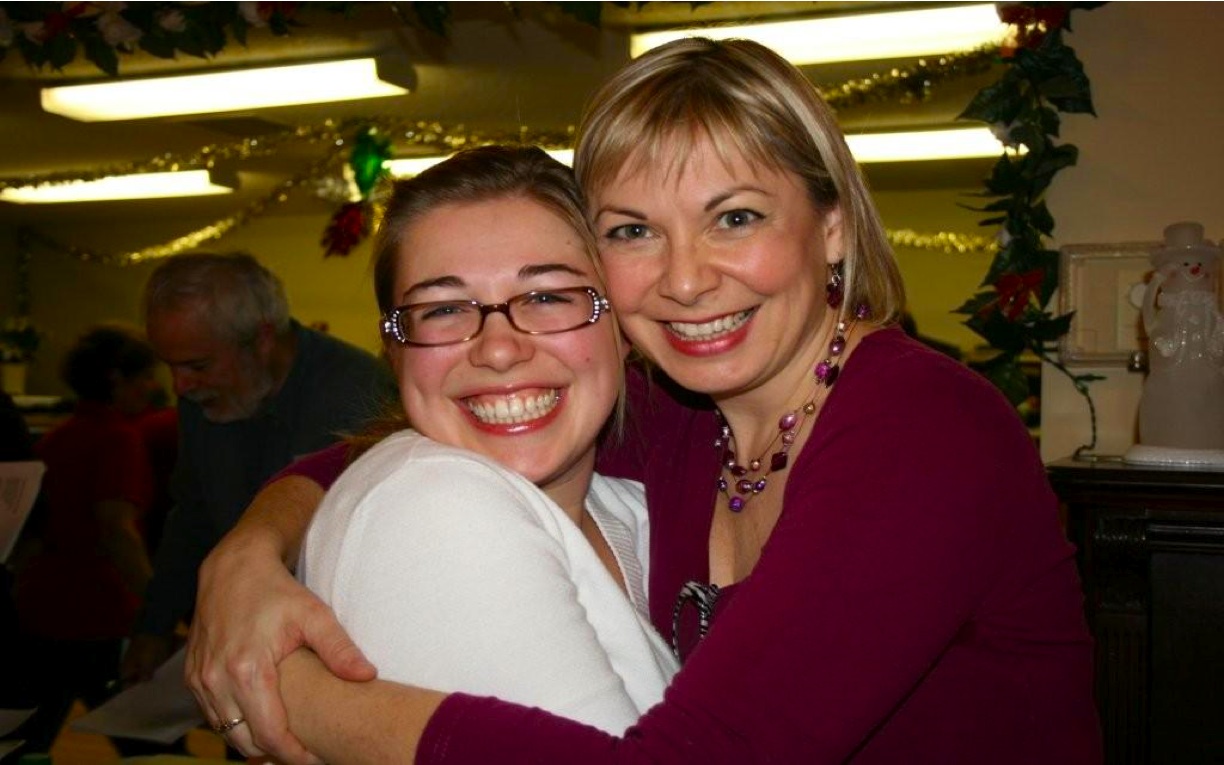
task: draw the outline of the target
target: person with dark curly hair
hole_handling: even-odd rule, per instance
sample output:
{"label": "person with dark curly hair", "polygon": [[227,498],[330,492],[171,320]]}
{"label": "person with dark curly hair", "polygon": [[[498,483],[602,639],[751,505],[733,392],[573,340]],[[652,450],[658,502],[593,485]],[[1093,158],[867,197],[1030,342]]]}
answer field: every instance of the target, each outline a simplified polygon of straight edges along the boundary
{"label": "person with dark curly hair", "polygon": [[140,523],[154,496],[154,476],[145,442],[133,418],[145,412],[159,389],[156,354],[138,331],[119,325],[100,325],[85,332],[66,353],[60,375],[78,399],[72,415],[37,442],[36,457],[48,465],[42,488],[47,513],[36,543],[39,549],[17,573],[15,591],[19,626],[29,667],[37,676],[35,699],[38,711],[21,732],[30,751],[47,751],[76,697],[91,706],[105,699],[116,679],[123,640],[129,633],[152,571]]}

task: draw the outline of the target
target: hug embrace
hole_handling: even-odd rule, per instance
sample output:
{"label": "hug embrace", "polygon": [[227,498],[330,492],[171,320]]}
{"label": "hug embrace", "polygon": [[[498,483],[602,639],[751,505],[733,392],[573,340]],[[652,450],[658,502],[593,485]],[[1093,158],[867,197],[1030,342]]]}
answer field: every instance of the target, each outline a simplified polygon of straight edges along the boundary
{"label": "hug embrace", "polygon": [[287,762],[555,763],[1095,763],[1103,757],[1092,691],[1092,649],[1074,563],[1040,459],[1018,417],[990,384],[954,361],[909,339],[896,325],[905,295],[880,219],[831,111],[799,71],[764,47],[745,41],[686,40],[662,46],[629,63],[594,95],[580,128],[573,175],[534,148],[472,149],[396,187],[376,244],[375,284],[388,356],[398,379],[404,415],[363,440],[304,459],[270,484],[203,566],[187,676],[208,718],[247,754],[270,753]]}

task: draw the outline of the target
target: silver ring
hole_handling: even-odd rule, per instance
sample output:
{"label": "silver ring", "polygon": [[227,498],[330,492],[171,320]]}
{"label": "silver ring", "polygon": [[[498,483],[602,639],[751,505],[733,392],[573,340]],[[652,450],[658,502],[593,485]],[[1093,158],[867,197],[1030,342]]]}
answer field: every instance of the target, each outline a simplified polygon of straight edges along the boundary
{"label": "silver ring", "polygon": [[227,733],[242,724],[246,722],[244,717],[235,717],[212,727],[212,729],[215,733],[223,735]]}

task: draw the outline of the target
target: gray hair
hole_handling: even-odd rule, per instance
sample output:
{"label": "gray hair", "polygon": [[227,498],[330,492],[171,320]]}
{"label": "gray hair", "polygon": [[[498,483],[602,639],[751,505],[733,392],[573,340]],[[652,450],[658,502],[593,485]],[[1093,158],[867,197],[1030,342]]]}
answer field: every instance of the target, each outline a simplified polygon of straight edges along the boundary
{"label": "gray hair", "polygon": [[185,307],[201,307],[215,332],[240,345],[244,345],[254,340],[263,324],[270,325],[279,336],[289,332],[290,320],[288,304],[281,281],[247,252],[227,253],[189,253],[167,259],[154,270],[145,287],[143,305],[145,319],[158,312],[180,310]]}

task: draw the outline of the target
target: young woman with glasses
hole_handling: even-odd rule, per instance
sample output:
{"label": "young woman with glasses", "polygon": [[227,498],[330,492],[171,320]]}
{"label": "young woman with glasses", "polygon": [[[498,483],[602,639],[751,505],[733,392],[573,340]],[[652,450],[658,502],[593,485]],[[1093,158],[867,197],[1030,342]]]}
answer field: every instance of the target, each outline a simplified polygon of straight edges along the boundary
{"label": "young woman with glasses", "polygon": [[[304,542],[298,576],[331,607],[384,678],[427,682],[436,687],[491,695],[551,710],[618,735],[660,698],[676,662],[648,621],[642,576],[648,541],[641,485],[594,474],[595,440],[608,427],[622,390],[624,352],[606,301],[592,240],[570,171],[536,148],[486,147],[465,152],[396,186],[376,248],[375,283],[389,359],[397,376],[406,420],[382,424],[380,432],[392,432],[361,453],[328,493]],[[225,717],[218,728],[241,724]]]}

